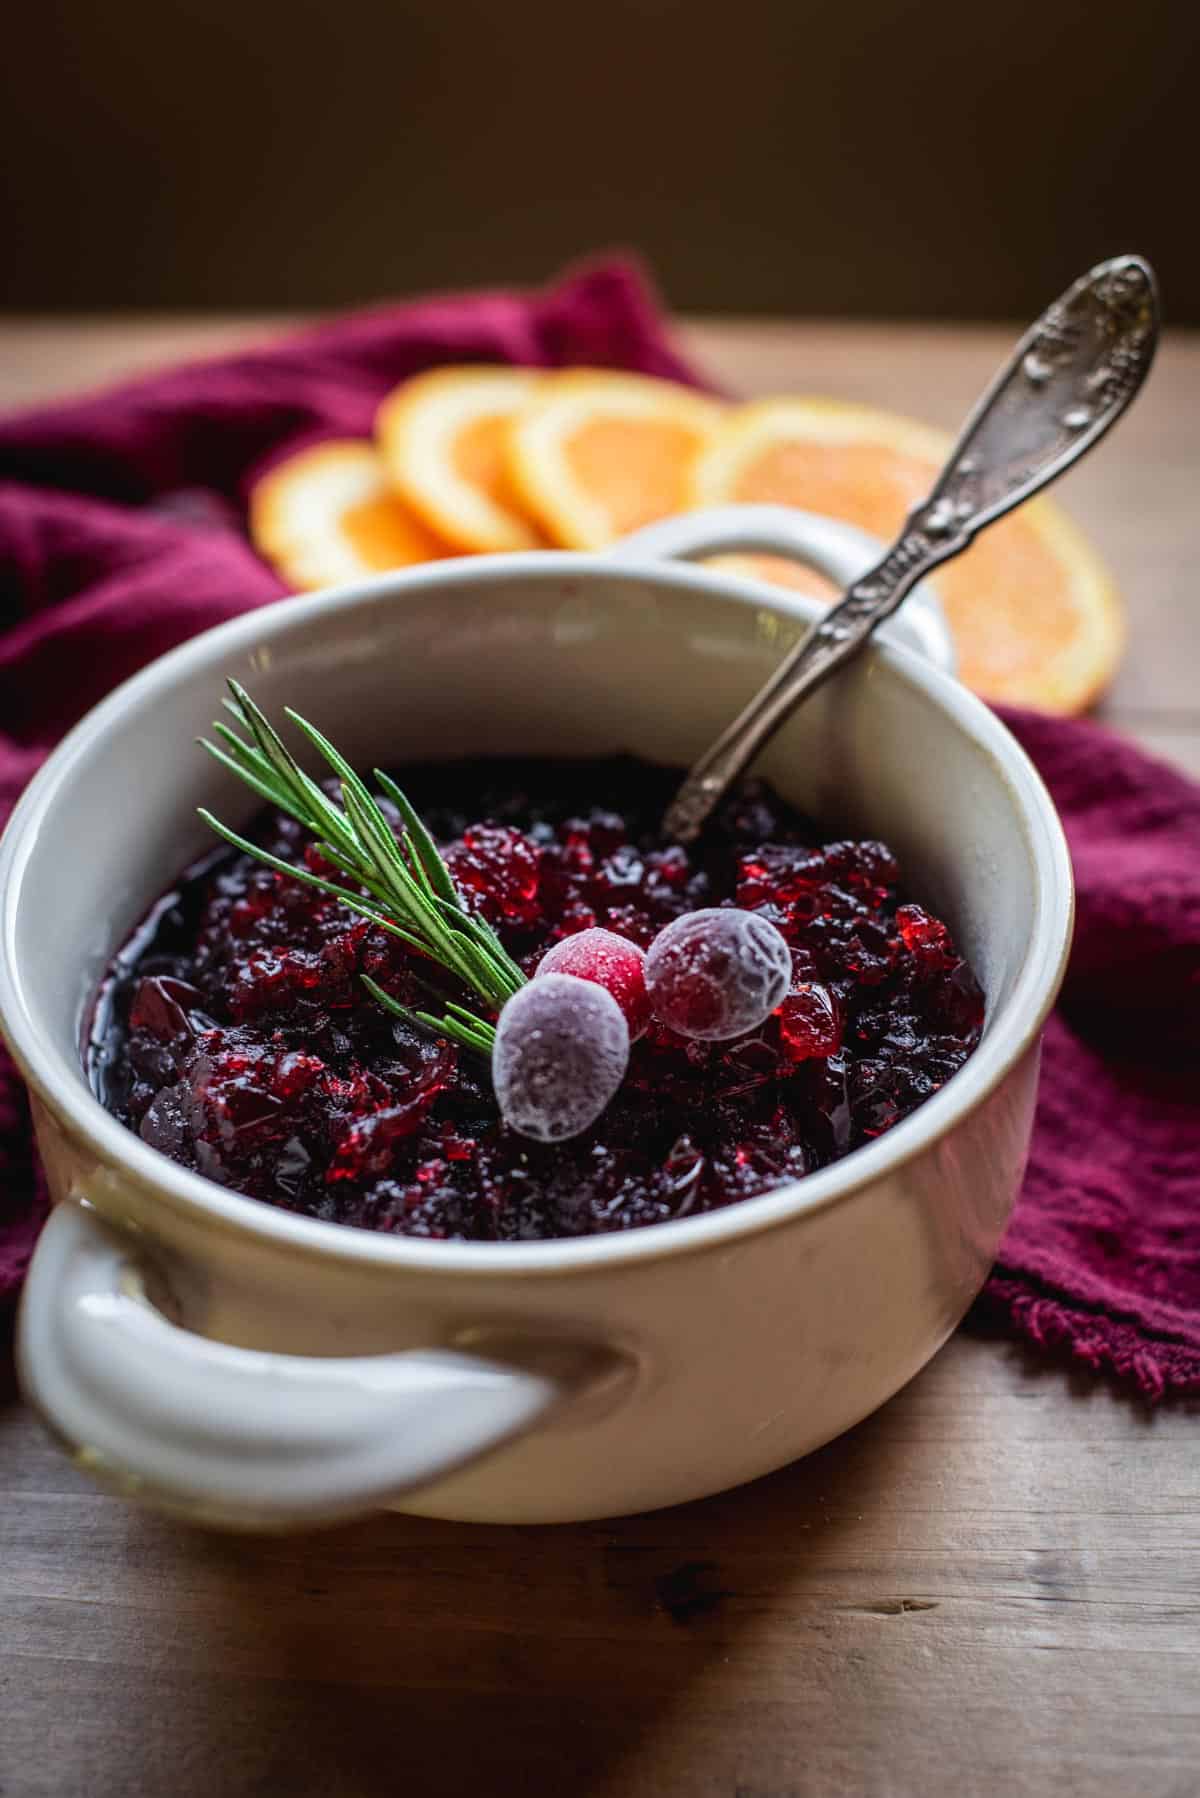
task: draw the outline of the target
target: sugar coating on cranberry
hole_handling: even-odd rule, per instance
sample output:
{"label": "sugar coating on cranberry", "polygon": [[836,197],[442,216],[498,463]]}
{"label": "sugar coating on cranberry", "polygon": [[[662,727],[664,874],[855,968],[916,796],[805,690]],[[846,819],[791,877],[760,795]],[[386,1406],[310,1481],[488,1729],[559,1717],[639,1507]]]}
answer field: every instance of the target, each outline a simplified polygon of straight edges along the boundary
{"label": "sugar coating on cranberry", "polygon": [[653,1016],[682,1036],[714,1042],[737,1037],[760,1026],[780,1003],[788,991],[793,971],[789,946],[776,926],[756,913],[716,907],[681,916],[659,933],[646,955],[645,982]]}
{"label": "sugar coating on cranberry", "polygon": [[632,1042],[644,1034],[650,1020],[650,1011],[644,977],[645,952],[636,944],[612,931],[599,927],[592,927],[568,936],[552,946],[541,959],[536,968],[536,977],[555,972],[573,975],[601,986],[613,996],[625,1017]]}
{"label": "sugar coating on cranberry", "polygon": [[629,1030],[618,1003],[604,987],[565,973],[548,973],[530,982],[506,1002],[498,1021],[492,1059],[492,1076],[496,1096],[504,1121],[520,1133],[541,1142],[557,1142],[578,1135],[596,1121],[619,1088],[629,1060]]}

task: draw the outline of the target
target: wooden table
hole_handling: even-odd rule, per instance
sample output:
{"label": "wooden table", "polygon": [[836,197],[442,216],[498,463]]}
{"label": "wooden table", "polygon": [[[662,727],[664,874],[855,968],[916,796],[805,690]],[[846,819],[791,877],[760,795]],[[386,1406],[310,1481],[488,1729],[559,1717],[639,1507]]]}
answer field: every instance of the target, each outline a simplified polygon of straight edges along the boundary
{"label": "wooden table", "polygon": [[[1149,1412],[1105,1386],[1048,1366],[1010,1344],[959,1337],[886,1409],[824,1451],[750,1488],[669,1513],[563,1529],[479,1529],[387,1516],[327,1534],[263,1541],[210,1537],[136,1513],[76,1475],[14,1398],[0,1403],[0,1791],[4,1798],[278,1798],[585,1792],[591,1798],[783,1798],[814,1794],[1188,1798],[1200,1789],[1200,1450],[1194,1407]],[[1135,635],[1107,715],[1157,750],[1200,774],[1200,490],[1200,339],[1176,338],[1119,437],[1064,485],[1065,500],[1116,567],[1129,599]],[[1004,331],[697,322],[688,344],[731,389],[823,391],[872,400],[953,425],[1011,339]],[[16,403],[260,335],[264,320],[0,323],[0,406]]]}

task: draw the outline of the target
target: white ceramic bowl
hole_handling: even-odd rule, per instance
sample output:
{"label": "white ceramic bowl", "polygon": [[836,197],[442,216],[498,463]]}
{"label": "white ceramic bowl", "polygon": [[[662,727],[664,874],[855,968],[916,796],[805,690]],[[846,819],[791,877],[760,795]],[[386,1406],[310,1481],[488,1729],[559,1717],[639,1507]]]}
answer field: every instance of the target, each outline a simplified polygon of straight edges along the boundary
{"label": "white ceramic bowl", "polygon": [[17,1343],[23,1390],[83,1466],[133,1496],[200,1519],[275,1528],[390,1505],[451,1518],[528,1522],[599,1517],[688,1500],[761,1475],[814,1448],[877,1407],[927,1361],[979,1290],[1015,1199],[1030,1138],[1040,1031],[1062,976],[1072,919],[1069,859],[1050,801],[1024,754],[994,716],[919,650],[945,661],[945,635],[929,595],[914,596],[891,633],[798,713],[770,747],[762,767],[790,799],[895,846],[919,894],[948,919],[988,994],[985,1039],[966,1067],[910,1119],[835,1166],[725,1211],[615,1236],[520,1245],[429,1243],[296,1218],[228,1191],[163,1159],[101,1109],[80,1073],[81,1021],[107,958],[151,899],[206,841],[194,806],[245,816],[249,796],[195,747],[232,673],[272,712],[293,703],[362,760],[511,751],[586,754],[624,749],[684,765],[718,732],[774,665],[809,613],[768,587],[654,557],[747,546],[794,554],[845,581],[873,559],[870,540],[827,521],[757,509],[672,521],[607,557],[543,553],[438,564],[267,608],[220,627],[159,660],[93,711],[51,757],[17,808],[1,847],[0,1017],[32,1092],[38,1137],[57,1207],[32,1261]]}

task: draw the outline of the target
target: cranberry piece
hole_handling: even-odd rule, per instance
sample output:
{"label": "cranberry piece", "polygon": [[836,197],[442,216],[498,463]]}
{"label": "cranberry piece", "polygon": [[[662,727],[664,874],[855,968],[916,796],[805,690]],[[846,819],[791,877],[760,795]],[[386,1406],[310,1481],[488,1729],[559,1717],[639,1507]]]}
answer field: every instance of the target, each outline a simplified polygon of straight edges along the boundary
{"label": "cranberry piece", "polygon": [[598,1119],[620,1085],[629,1059],[629,1031],[617,1001],[602,986],[564,973],[548,973],[529,983],[508,1000],[498,1022],[492,1061],[493,1080],[502,1115],[512,1128],[541,1142],[554,1142],[580,1134]]}
{"label": "cranberry piece", "polygon": [[650,1013],[644,978],[645,952],[629,940],[603,928],[589,928],[563,939],[548,950],[537,965],[536,975],[555,973],[570,974],[601,986],[613,996],[625,1016],[631,1042],[643,1035],[649,1022]]}
{"label": "cranberry piece", "polygon": [[161,1042],[167,1043],[184,1034],[194,1034],[188,1012],[203,1005],[203,995],[194,985],[175,978],[164,976],[143,979],[139,984],[130,1010],[129,1023],[131,1030],[148,1032]]}
{"label": "cranberry piece", "polygon": [[446,850],[445,860],[457,886],[467,901],[475,900],[479,910],[494,924],[503,919],[521,923],[529,923],[538,915],[539,851],[521,831],[509,826],[482,824],[466,829],[460,843]]}
{"label": "cranberry piece", "polygon": [[965,1044],[972,1046],[981,1034],[985,1012],[984,995],[970,967],[964,961],[958,961],[939,984],[933,1000],[933,1010],[945,1029]]}
{"label": "cranberry piece", "polygon": [[151,1101],[141,1120],[139,1133],[144,1141],[164,1154],[176,1160],[187,1159],[184,1152],[188,1139],[188,1105],[191,1090],[184,1083],[162,1088]]}
{"label": "cranberry piece", "polygon": [[294,1100],[310,1090],[314,1083],[325,1070],[325,1064],[317,1057],[298,1051],[293,1051],[283,1055],[276,1064],[271,1079],[271,1092],[281,1100]]}
{"label": "cranberry piece", "polygon": [[771,923],[750,911],[710,909],[686,914],[662,931],[651,946],[645,964],[646,986],[654,1016],[684,1036],[717,1041],[738,1036],[757,1027],[774,1010],[787,991],[791,976],[791,960],[786,941]]}
{"label": "cranberry piece", "polygon": [[897,908],[896,923],[902,941],[920,975],[928,976],[943,972],[955,966],[958,960],[950,940],[949,932],[943,923],[925,912],[919,905],[908,904]]}
{"label": "cranberry piece", "polygon": [[788,1059],[794,1062],[826,1057],[837,1052],[842,1043],[842,1022],[836,1001],[827,987],[813,982],[802,982],[793,986],[778,1008],[780,1043]]}
{"label": "cranberry piece", "polygon": [[327,1183],[380,1175],[389,1169],[397,1143],[417,1132],[435,1095],[426,1090],[404,1104],[382,1108],[352,1123],[338,1141],[325,1176]]}

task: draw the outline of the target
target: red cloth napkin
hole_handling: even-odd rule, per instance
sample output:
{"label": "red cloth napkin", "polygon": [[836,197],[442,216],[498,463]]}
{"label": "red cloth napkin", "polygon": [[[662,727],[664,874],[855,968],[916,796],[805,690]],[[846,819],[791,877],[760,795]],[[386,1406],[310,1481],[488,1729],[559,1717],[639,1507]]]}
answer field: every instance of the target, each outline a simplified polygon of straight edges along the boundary
{"label": "red cloth napkin", "polygon": [[[104,692],[147,660],[204,627],[282,596],[281,583],[258,561],[241,531],[241,503],[250,471],[280,448],[316,434],[368,433],[376,402],[397,379],[437,362],[485,360],[546,365],[588,362],[695,380],[671,347],[657,310],[633,267],[617,260],[587,268],[540,295],[493,293],[438,299],[353,316],[232,358],[173,371],[0,423],[0,819],[55,738]],[[1092,725],[1019,714],[1008,719],[1044,774],[1068,828],[1080,892],[1076,943],[1061,1004],[1049,1027],[1036,1135],[1024,1195],[976,1317],[1133,1382],[1149,1398],[1200,1388],[1200,788]],[[20,1082],[6,1058],[0,1062],[0,1305],[17,1290],[44,1211]]]}

